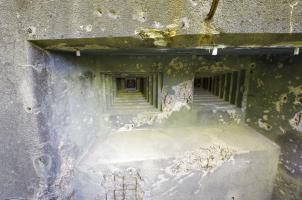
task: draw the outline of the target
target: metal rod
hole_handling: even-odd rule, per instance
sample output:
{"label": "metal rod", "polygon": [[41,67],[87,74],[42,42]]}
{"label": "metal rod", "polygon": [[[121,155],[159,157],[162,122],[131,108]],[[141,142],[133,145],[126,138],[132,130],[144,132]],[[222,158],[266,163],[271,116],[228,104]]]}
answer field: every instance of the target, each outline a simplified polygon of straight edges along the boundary
{"label": "metal rod", "polygon": [[219,2],[219,0],[213,0],[211,6],[209,13],[208,12],[207,16],[205,20],[210,21],[208,20],[212,20],[213,16],[214,16],[218,6]]}

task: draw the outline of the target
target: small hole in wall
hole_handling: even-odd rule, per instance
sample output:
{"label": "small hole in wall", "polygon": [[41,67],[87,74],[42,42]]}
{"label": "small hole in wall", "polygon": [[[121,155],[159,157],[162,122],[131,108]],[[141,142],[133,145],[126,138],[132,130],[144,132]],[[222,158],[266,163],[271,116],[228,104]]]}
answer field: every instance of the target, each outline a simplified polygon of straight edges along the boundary
{"label": "small hole in wall", "polygon": [[98,16],[102,16],[103,14],[103,12],[99,7],[96,11],[96,12]]}
{"label": "small hole in wall", "polygon": [[115,19],[119,18],[119,17],[116,11],[114,10],[109,10],[108,15],[110,18]]}
{"label": "small hole in wall", "polygon": [[268,125],[266,126],[267,130],[271,130],[272,128],[272,126],[270,125]]}
{"label": "small hole in wall", "polygon": [[186,26],[185,22],[183,20],[181,23],[181,27],[183,30]]}
{"label": "small hole in wall", "polygon": [[256,65],[255,63],[251,63],[250,65],[251,69],[253,69],[257,66]]}
{"label": "small hole in wall", "polygon": [[284,96],[283,99],[283,101],[287,101],[288,98],[286,97],[288,96]]}
{"label": "small hole in wall", "polygon": [[112,15],[116,15],[116,11],[115,10],[111,10],[109,11]]}
{"label": "small hole in wall", "polygon": [[29,111],[31,111],[33,109],[30,107],[25,108]]}
{"label": "small hole in wall", "polygon": [[33,33],[33,30],[30,28],[28,28],[27,31],[29,34]]}

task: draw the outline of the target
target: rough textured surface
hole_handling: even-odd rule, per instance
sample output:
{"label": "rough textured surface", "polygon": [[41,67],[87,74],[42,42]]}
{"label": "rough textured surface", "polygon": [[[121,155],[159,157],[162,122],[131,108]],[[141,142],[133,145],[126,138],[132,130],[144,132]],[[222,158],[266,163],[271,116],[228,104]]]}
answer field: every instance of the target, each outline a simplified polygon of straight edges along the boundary
{"label": "rough textured surface", "polygon": [[[42,1],[18,0],[11,3],[15,10],[14,14],[14,18],[18,18],[21,23],[22,32],[28,35],[28,37],[37,39],[90,37],[97,36],[132,36],[141,30],[153,28],[162,30],[169,29],[176,30],[178,34],[198,34],[202,32],[206,32],[203,22],[210,8],[211,1],[205,0],[196,1],[194,0],[143,1],[126,0],[120,1],[63,1]],[[213,20],[213,25],[218,32],[231,33],[288,33],[292,32],[297,33],[301,32],[301,5],[300,1],[276,1],[257,0],[253,1],[243,0],[238,0],[234,1],[228,0],[224,0],[220,2]],[[295,5],[295,2],[299,2],[293,8],[289,5]],[[37,17],[39,12],[41,17]]]}
{"label": "rough textured surface", "polygon": [[[106,139],[97,141],[89,154],[78,166],[78,170],[89,175],[86,180],[78,179],[82,186],[77,195],[92,199],[99,195],[105,194],[110,185],[103,185],[94,181],[95,177],[101,177],[107,174],[116,174],[127,169],[135,168],[139,170],[141,185],[144,192],[143,199],[198,199],[202,198],[209,199],[245,199],[249,200],[256,199],[270,200],[273,186],[273,181],[277,168],[279,148],[264,137],[247,127],[235,125],[219,126],[212,127],[207,125],[195,127],[192,123],[190,127],[184,127],[142,130],[130,132],[114,132]],[[100,190],[90,190],[96,187]]]}
{"label": "rough textured surface", "polygon": [[[301,184],[302,166],[301,159],[302,155],[301,146],[301,122],[300,113],[302,108],[301,99],[302,94],[301,88],[302,84],[301,73],[301,56],[293,57],[282,57],[269,56],[258,59],[262,61],[257,63],[254,69],[252,69],[251,82],[249,90],[249,95],[247,105],[247,122],[268,137],[275,141],[281,146],[280,171],[280,175],[283,180],[279,184],[283,184],[278,192],[279,196],[274,198],[287,199],[297,199],[301,198]],[[289,193],[283,191],[282,187],[288,188],[285,183],[292,185],[294,183],[293,191]]]}

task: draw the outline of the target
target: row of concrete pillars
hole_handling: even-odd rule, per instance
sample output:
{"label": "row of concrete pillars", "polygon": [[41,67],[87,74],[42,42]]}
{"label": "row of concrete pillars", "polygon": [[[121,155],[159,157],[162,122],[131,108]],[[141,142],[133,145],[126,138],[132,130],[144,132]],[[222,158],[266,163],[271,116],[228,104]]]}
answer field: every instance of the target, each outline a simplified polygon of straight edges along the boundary
{"label": "row of concrete pillars", "polygon": [[[101,73],[101,84],[102,92],[101,90],[102,95],[103,107],[103,111],[108,111],[113,104],[114,104],[114,100],[121,91],[130,92],[139,92],[143,95],[147,102],[148,102],[156,108],[162,111],[162,102],[161,98],[163,85],[163,76],[161,72],[155,72],[157,73],[143,74],[138,75],[134,74],[129,75],[126,77],[122,77],[118,74],[111,74]],[[128,100],[131,101],[131,99]]]}
{"label": "row of concrete pillars", "polygon": [[229,103],[241,108],[242,106],[243,97],[245,88],[245,80],[246,74],[245,70],[239,70],[241,71],[236,71],[234,72],[216,75],[208,77],[195,78],[194,84],[194,88],[202,88],[209,91],[210,92],[214,95],[225,101],[231,102]]}
{"label": "row of concrete pillars", "polygon": [[102,73],[100,75],[101,82],[100,80],[101,87],[101,91],[100,92],[102,99],[101,98],[102,104],[102,111],[104,112],[110,109],[110,108],[113,104],[115,95],[117,90],[114,77],[112,74],[108,74]]}
{"label": "row of concrete pillars", "polygon": [[162,95],[163,81],[163,77],[162,73],[154,73],[148,76],[147,84],[146,84],[148,89],[147,89],[145,97],[149,103],[159,110],[162,110]]}

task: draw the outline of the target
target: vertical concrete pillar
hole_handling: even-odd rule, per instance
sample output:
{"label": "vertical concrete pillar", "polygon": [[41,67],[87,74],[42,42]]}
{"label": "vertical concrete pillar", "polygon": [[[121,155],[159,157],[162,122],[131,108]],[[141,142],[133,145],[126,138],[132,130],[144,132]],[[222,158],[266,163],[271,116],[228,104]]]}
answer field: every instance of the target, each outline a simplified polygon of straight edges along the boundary
{"label": "vertical concrete pillar", "polygon": [[[249,69],[245,71],[244,89],[243,90],[243,98],[241,108],[244,110],[246,110],[247,106],[247,101],[250,85],[252,75],[251,77],[251,75],[252,71]],[[243,112],[243,115],[246,115],[246,112]],[[245,116],[244,117],[245,119]]]}
{"label": "vertical concrete pillar", "polygon": [[145,92],[145,96],[148,101],[149,90],[148,89],[148,77],[144,77],[144,82]]}
{"label": "vertical concrete pillar", "polygon": [[230,88],[231,80],[231,73],[227,73],[225,77],[224,89],[223,100],[228,101],[229,101]]}
{"label": "vertical concrete pillar", "polygon": [[211,77],[211,89],[210,91],[213,95],[214,93],[214,87],[215,83],[214,82],[214,77]]}
{"label": "vertical concrete pillar", "polygon": [[113,78],[111,74],[108,76],[109,80],[109,87],[110,101],[110,108],[113,104],[114,91],[113,87],[114,89]]}
{"label": "vertical concrete pillar", "polygon": [[158,101],[157,96],[157,83],[158,85],[157,80],[157,73],[155,73],[151,76],[153,77],[153,82],[152,80],[153,84],[153,104],[157,109],[157,99]]}
{"label": "vertical concrete pillar", "polygon": [[140,84],[140,90],[143,95],[144,93],[144,89],[145,91],[144,84],[144,79],[143,78],[139,78]]}
{"label": "vertical concrete pillar", "polygon": [[149,99],[148,100],[150,104],[153,104],[153,86],[152,82],[153,80],[153,76],[151,75],[148,76],[149,90]]}
{"label": "vertical concrete pillar", "polygon": [[103,112],[105,112],[107,108],[106,105],[106,90],[105,86],[106,88],[105,81],[105,75],[104,73],[100,73],[100,77],[101,91],[101,103],[102,107],[101,108]]}
{"label": "vertical concrete pillar", "polygon": [[231,104],[235,104],[236,93],[237,83],[238,72],[233,72],[231,78],[230,90],[229,101]]}
{"label": "vertical concrete pillar", "polygon": [[145,83],[144,78],[142,78],[140,79],[141,83],[141,91],[144,97],[145,97]]}
{"label": "vertical concrete pillar", "polygon": [[110,99],[109,95],[110,97],[108,87],[109,87],[108,76],[109,75],[105,74],[104,77],[105,92],[105,100],[106,98],[105,102],[106,106],[106,110],[110,109],[109,108],[109,103]]}
{"label": "vertical concrete pillar", "polygon": [[125,78],[121,78],[121,90],[123,91],[125,88]]}
{"label": "vertical concrete pillar", "polygon": [[214,89],[214,77],[211,77],[211,87],[210,92],[213,93]]}
{"label": "vertical concrete pillar", "polygon": [[217,91],[217,85],[218,79],[217,81],[217,76],[214,76],[213,79],[214,80],[213,84],[214,82],[213,87],[213,94],[216,95]]}
{"label": "vertical concrete pillar", "polygon": [[225,75],[220,75],[219,88],[219,98],[223,98],[224,87],[225,79]]}
{"label": "vertical concrete pillar", "polygon": [[116,81],[116,91],[120,90],[121,88],[119,87],[121,87],[120,83],[120,79],[114,78],[116,79],[115,83]]}
{"label": "vertical concrete pillar", "polygon": [[116,95],[117,89],[116,78],[112,75],[111,74],[112,86],[112,105],[113,105]]}
{"label": "vertical concrete pillar", "polygon": [[238,72],[237,85],[236,90],[236,94],[235,103],[237,107],[241,107],[242,105],[243,94],[245,77],[245,72],[246,71],[242,70]]}
{"label": "vertical concrete pillar", "polygon": [[214,78],[214,85],[212,86],[214,86],[213,90],[213,94],[216,95],[217,81],[217,77],[216,76],[212,77]]}
{"label": "vertical concrete pillar", "polygon": [[220,80],[220,76],[216,76],[216,82],[215,95],[218,96],[219,96],[219,92]]}
{"label": "vertical concrete pillar", "polygon": [[207,77],[207,89],[206,87],[207,91],[210,91],[210,83],[211,85],[210,81],[210,77]]}
{"label": "vertical concrete pillar", "polygon": [[136,90],[141,92],[141,85],[140,78],[136,78]]}
{"label": "vertical concrete pillar", "polygon": [[214,76],[215,81],[214,90],[214,95],[218,96],[217,95],[218,84],[218,80],[217,76]]}
{"label": "vertical concrete pillar", "polygon": [[160,111],[162,111],[162,94],[163,80],[163,76],[161,72],[158,73],[158,79],[157,77],[158,83],[158,90],[157,94],[158,98],[157,103],[158,101],[158,106],[157,106]]}
{"label": "vertical concrete pillar", "polygon": [[145,90],[144,88],[145,92],[145,97],[147,100],[148,102],[149,96],[149,88],[148,90],[149,86],[148,81],[148,77],[144,77],[144,86]]}
{"label": "vertical concrete pillar", "polygon": [[207,87],[207,83],[208,85],[207,80],[207,78],[203,78],[204,86],[203,84],[203,89],[205,89],[206,91]]}
{"label": "vertical concrete pillar", "polygon": [[205,81],[205,90],[208,90],[209,84],[209,78],[206,78]]}

